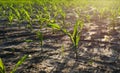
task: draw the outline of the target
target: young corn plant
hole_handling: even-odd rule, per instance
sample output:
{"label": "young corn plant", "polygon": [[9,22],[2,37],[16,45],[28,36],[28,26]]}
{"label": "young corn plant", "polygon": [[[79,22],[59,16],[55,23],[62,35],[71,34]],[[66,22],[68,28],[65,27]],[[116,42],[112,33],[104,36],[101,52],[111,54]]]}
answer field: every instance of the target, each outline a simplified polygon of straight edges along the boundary
{"label": "young corn plant", "polygon": [[48,28],[49,27],[62,31],[64,34],[68,35],[72,43],[72,50],[73,48],[75,55],[77,61],[78,57],[78,51],[80,39],[81,32],[83,27],[83,22],[81,21],[77,21],[75,25],[74,24],[73,32],[71,33],[65,29],[61,28],[58,24],[48,24]]}
{"label": "young corn plant", "polygon": [[38,22],[40,26],[40,29],[44,26],[42,25],[44,21],[43,19],[42,21],[42,14],[39,10],[39,14],[36,14],[36,18],[38,19]]}
{"label": "young corn plant", "polygon": [[112,30],[116,31],[115,30],[117,19],[117,11],[112,11],[111,14],[111,22],[109,27],[112,27]]}
{"label": "young corn plant", "polygon": [[61,7],[60,9],[59,7],[59,11],[58,12],[60,13],[63,23],[62,27],[63,26],[65,26],[65,22],[66,14]]}
{"label": "young corn plant", "polygon": [[36,37],[38,38],[40,47],[41,47],[41,52],[44,50],[42,49],[43,43],[43,36],[42,32],[38,31],[36,33]]}
{"label": "young corn plant", "polygon": [[[24,55],[17,63],[13,69],[10,73],[15,73],[18,67],[27,59],[28,55]],[[6,73],[5,66],[3,63],[2,59],[0,57],[0,73]]]}
{"label": "young corn plant", "polygon": [[40,14],[36,15],[36,17],[38,20],[40,27],[40,29],[44,27],[46,23],[48,23],[50,19],[50,14],[48,13],[50,12],[46,13],[46,15],[40,11],[38,13]]}
{"label": "young corn plant", "polygon": [[9,21],[9,25],[11,26],[13,21],[14,15],[11,10],[9,13],[8,19]]}
{"label": "young corn plant", "polygon": [[28,23],[26,27],[27,28],[31,30],[34,29],[32,27],[32,23],[30,15],[28,11],[23,8],[22,10],[24,15],[25,20],[28,22]]}
{"label": "young corn plant", "polygon": [[18,22],[18,25],[17,25],[19,28],[20,30],[20,26],[21,20],[20,21],[21,17],[19,10],[20,9],[14,8],[12,5],[11,7],[12,11],[14,11],[14,13]]}

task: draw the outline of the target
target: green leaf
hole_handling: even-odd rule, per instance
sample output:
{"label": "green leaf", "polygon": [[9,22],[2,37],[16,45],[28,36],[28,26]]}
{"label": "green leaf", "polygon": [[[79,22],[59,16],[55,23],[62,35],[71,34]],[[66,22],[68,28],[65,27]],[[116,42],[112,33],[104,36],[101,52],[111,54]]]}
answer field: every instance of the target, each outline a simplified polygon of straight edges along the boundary
{"label": "green leaf", "polygon": [[30,20],[30,16],[28,12],[25,10],[24,11],[27,19]]}
{"label": "green leaf", "polygon": [[78,21],[74,26],[73,35],[71,35],[75,38],[76,35],[77,37],[78,29],[78,24],[79,26]]}
{"label": "green leaf", "polygon": [[47,26],[51,28],[60,30],[60,26],[59,25],[54,23],[55,24],[48,24]]}
{"label": "green leaf", "polygon": [[1,58],[0,59],[0,73],[5,73],[5,68]]}
{"label": "green leaf", "polygon": [[28,55],[24,55],[17,63],[13,69],[10,73],[15,73],[15,72],[20,65],[27,59]]}
{"label": "green leaf", "polygon": [[76,47],[78,47],[80,39],[80,36],[77,36],[76,39]]}
{"label": "green leaf", "polygon": [[14,16],[13,12],[14,11],[10,10],[8,15],[8,19],[10,23],[11,24],[13,20]]}
{"label": "green leaf", "polygon": [[65,29],[61,29],[63,33],[68,34],[69,32]]}
{"label": "green leaf", "polygon": [[61,31],[70,37],[72,37],[71,33],[69,32],[65,29],[61,29]]}
{"label": "green leaf", "polygon": [[43,44],[43,36],[42,32],[38,31],[36,33],[38,39],[39,39],[41,47]]}
{"label": "green leaf", "polygon": [[76,48],[77,48],[79,44],[81,31],[83,27],[83,22],[81,21],[77,21],[75,25],[74,24],[74,28],[72,36],[73,41],[72,42]]}
{"label": "green leaf", "polygon": [[56,21],[54,20],[50,20],[51,23],[54,23]]}
{"label": "green leaf", "polygon": [[16,15],[19,20],[21,16],[20,15],[19,10],[15,8],[12,6],[11,5],[11,9],[14,10]]}

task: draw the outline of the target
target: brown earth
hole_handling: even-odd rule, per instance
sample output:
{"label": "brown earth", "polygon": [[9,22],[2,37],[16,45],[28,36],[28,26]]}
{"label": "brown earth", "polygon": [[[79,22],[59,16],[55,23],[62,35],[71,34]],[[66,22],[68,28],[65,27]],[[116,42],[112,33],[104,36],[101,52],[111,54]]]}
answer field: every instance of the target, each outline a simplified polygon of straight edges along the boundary
{"label": "brown earth", "polygon": [[[9,73],[13,68],[17,62],[23,55],[28,54],[29,56],[25,62],[17,69],[16,73],[120,73],[120,53],[119,55],[120,49],[120,26],[117,26],[115,31],[108,29],[108,24],[110,21],[106,18],[100,18],[96,16],[94,16],[91,18],[91,22],[89,22],[85,21],[85,22],[81,37],[81,41],[79,45],[79,57],[76,61],[74,54],[71,43],[69,37],[65,35],[60,32],[59,31],[53,34],[52,32],[51,34],[51,29],[43,29],[42,31],[44,36],[44,40],[43,41],[44,45],[41,47],[39,44],[39,42],[34,33],[37,30],[34,30],[34,32],[27,31],[24,27],[22,27],[19,29],[16,27],[5,27],[4,29],[1,25],[0,30],[1,34],[0,39],[0,56],[2,59],[4,63],[6,68],[6,72]],[[73,21],[71,20],[76,18],[71,15],[66,19],[67,23],[68,21],[72,21],[72,23],[74,23],[74,19]],[[30,39],[34,41],[32,42],[25,42],[26,39]],[[72,27],[70,27],[67,29],[71,31]],[[2,23],[7,21],[1,21]]]}

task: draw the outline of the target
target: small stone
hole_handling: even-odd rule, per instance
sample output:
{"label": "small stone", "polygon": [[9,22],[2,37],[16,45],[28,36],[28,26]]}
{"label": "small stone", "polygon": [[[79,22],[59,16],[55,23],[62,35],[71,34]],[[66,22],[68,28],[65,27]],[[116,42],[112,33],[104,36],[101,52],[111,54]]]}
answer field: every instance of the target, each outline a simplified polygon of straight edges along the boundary
{"label": "small stone", "polygon": [[31,56],[33,55],[28,55],[29,58],[33,57]]}

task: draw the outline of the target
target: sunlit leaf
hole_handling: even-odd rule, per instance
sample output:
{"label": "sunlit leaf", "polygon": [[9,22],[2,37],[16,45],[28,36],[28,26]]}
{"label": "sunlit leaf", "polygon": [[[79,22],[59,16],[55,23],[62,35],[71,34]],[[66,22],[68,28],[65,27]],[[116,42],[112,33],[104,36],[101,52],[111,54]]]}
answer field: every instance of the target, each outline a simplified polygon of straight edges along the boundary
{"label": "sunlit leaf", "polygon": [[0,73],[5,73],[5,68],[1,58],[0,59]]}
{"label": "sunlit leaf", "polygon": [[10,73],[14,73],[21,64],[27,59],[28,55],[24,55],[17,63],[13,69]]}
{"label": "sunlit leaf", "polygon": [[49,24],[46,26],[53,28],[54,29],[58,29],[59,31],[60,27],[58,24]]}

